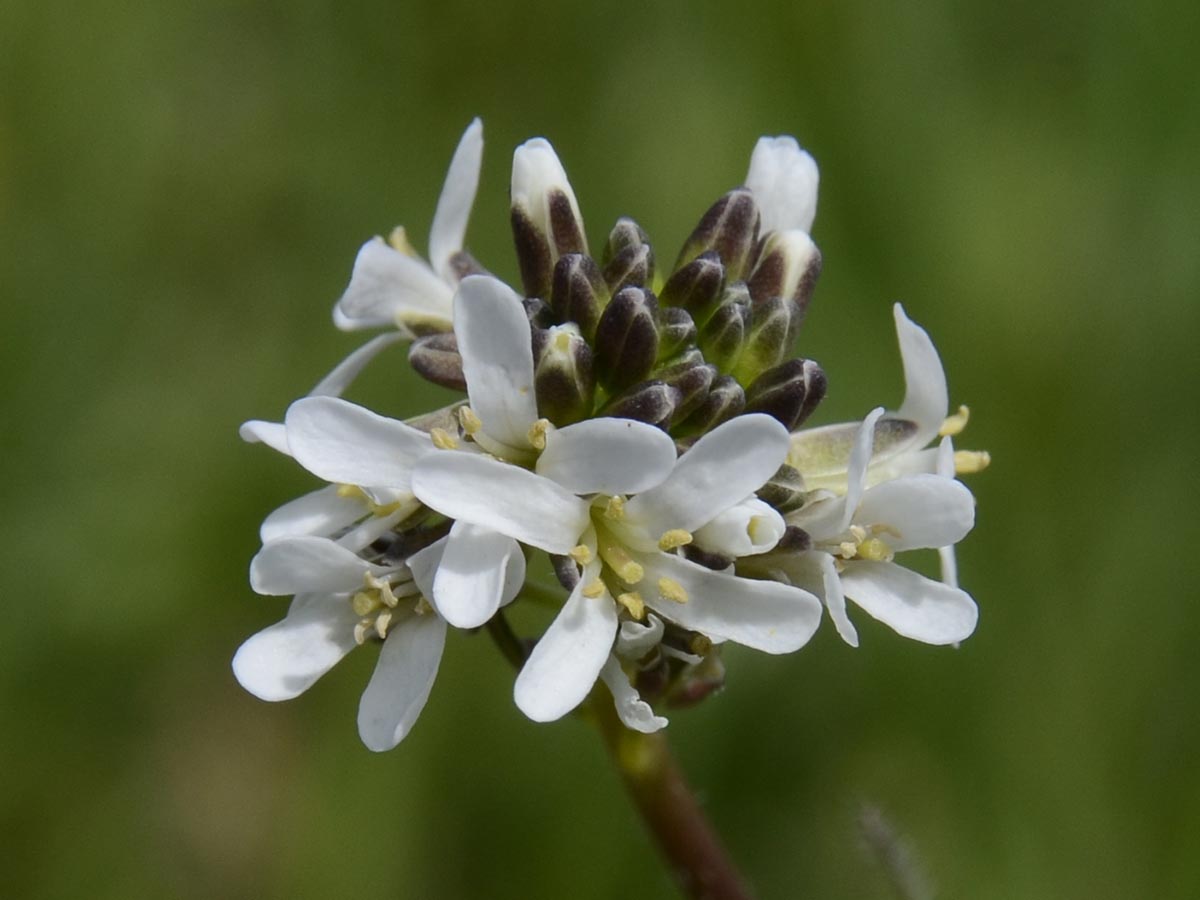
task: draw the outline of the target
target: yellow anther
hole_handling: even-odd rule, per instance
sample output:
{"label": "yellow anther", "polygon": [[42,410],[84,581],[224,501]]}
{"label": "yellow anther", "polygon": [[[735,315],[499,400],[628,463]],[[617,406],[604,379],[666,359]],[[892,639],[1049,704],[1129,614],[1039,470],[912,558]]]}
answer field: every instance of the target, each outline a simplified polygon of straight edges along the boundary
{"label": "yellow anther", "polygon": [[672,529],[663,533],[658,540],[658,546],[660,550],[667,552],[692,543],[693,539],[693,535],[689,532],[683,529]]}
{"label": "yellow anther", "polygon": [[410,502],[411,498],[403,498],[388,504],[379,504],[369,499],[367,505],[372,514],[378,517],[385,517],[403,508]]}
{"label": "yellow anther", "polygon": [[696,655],[704,656],[712,649],[713,644],[710,638],[703,634],[696,632],[692,636],[689,642],[689,651]]}
{"label": "yellow anther", "polygon": [[619,521],[623,519],[625,514],[625,500],[622,496],[616,495],[609,498],[604,511],[604,516],[615,521]]}
{"label": "yellow anther", "polygon": [[391,622],[393,614],[389,610],[381,613],[376,617],[374,625],[375,630],[380,639],[385,639],[387,636],[387,632]]}
{"label": "yellow anther", "polygon": [[365,645],[367,633],[371,630],[372,625],[370,619],[366,619],[356,624],[353,631],[355,640],[357,645]]}
{"label": "yellow anther", "polygon": [[956,413],[946,418],[942,424],[938,433],[941,437],[958,435],[963,431],[968,423],[970,414],[969,409],[966,405],[961,405]]}
{"label": "yellow anther", "polygon": [[570,349],[572,334],[565,329],[560,329],[555,334],[553,339],[554,349],[560,353],[566,354]]}
{"label": "yellow anther", "polygon": [[363,591],[355,594],[351,600],[351,605],[357,616],[365,617],[382,607],[377,591]]}
{"label": "yellow anther", "polygon": [[860,543],[867,538],[868,534],[867,530],[863,526],[853,524],[849,526],[849,533],[853,536],[855,543]]}
{"label": "yellow anther", "polygon": [[350,498],[361,499],[370,502],[370,498],[361,487],[351,484],[338,484],[336,491],[337,495],[342,498]]}
{"label": "yellow anther", "polygon": [[955,474],[973,474],[984,470],[990,465],[991,459],[990,454],[986,451],[955,451],[954,456]]}
{"label": "yellow anther", "polygon": [[464,433],[471,437],[481,430],[484,425],[478,415],[468,406],[464,406],[458,408],[458,419]]}
{"label": "yellow anther", "polygon": [[587,546],[582,544],[576,546],[569,551],[568,555],[577,563],[582,566],[590,563],[593,558],[592,550]]}
{"label": "yellow anther", "polygon": [[632,585],[641,581],[644,576],[644,568],[632,558],[623,546],[611,538],[605,535],[600,537],[598,544],[599,553],[604,562],[612,569],[623,582]]}
{"label": "yellow anther", "polygon": [[660,595],[665,599],[682,604],[688,602],[688,594],[681,584],[673,579],[665,577],[658,578],[657,584]]}
{"label": "yellow anther", "polygon": [[635,619],[640,620],[644,619],[645,615],[645,604],[643,599],[638,592],[625,592],[620,594],[616,598],[616,602],[626,609]]}
{"label": "yellow anther", "polygon": [[852,559],[857,555],[859,543],[855,541],[844,541],[839,545],[840,555],[847,560]]}
{"label": "yellow anther", "polygon": [[435,447],[442,450],[452,450],[457,449],[459,445],[459,441],[444,428],[436,427],[430,430],[431,439]]}
{"label": "yellow anther", "polygon": [[581,590],[582,595],[589,598],[594,599],[603,595],[606,589],[604,582],[600,579],[596,579],[584,586]]}
{"label": "yellow anther", "polygon": [[415,605],[414,610],[417,615],[427,615],[433,613],[434,609],[427,599],[424,596],[420,596]]}
{"label": "yellow anther", "polygon": [[387,243],[394,249],[410,257],[419,257],[419,254],[408,239],[406,229],[402,226],[397,226],[390,233],[387,239]]}
{"label": "yellow anther", "polygon": [[875,537],[871,537],[861,543],[858,548],[857,554],[859,558],[866,560],[887,562],[893,559],[894,553],[889,545],[884,541]]}
{"label": "yellow anther", "polygon": [[527,438],[530,445],[535,449],[540,450],[544,450],[546,445],[546,435],[550,428],[551,424],[547,419],[543,418],[535,421],[528,431]]}

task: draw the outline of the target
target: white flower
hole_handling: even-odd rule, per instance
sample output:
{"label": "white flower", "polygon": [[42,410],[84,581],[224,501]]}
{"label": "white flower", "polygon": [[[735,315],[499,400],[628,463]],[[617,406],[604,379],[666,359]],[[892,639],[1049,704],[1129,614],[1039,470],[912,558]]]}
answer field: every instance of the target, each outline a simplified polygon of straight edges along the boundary
{"label": "white flower", "polygon": [[806,233],[810,232],[816,212],[819,175],[817,166],[811,155],[800,148],[795,138],[790,136],[760,137],[753,151],[745,184],[752,192],[760,211],[762,232],[797,230]]}
{"label": "white flower", "polygon": [[872,442],[883,409],[876,409],[860,425],[849,461],[847,492],[842,496],[825,495],[786,517],[789,524],[803,529],[811,540],[811,550],[776,554],[761,563],[790,582],[801,584],[821,594],[840,635],[854,647],[858,644],[857,634],[846,613],[846,598],[902,635],[931,644],[954,644],[973,633],[978,614],[973,598],[953,584],[936,582],[891,562],[894,554],[912,549],[950,547],[967,534],[974,525],[974,499],[965,486],[946,475],[926,473],[907,474],[867,487],[867,471]]}
{"label": "white flower", "polygon": [[[445,640],[446,622],[429,603],[433,575],[444,555],[445,538],[420,551],[403,563],[370,563],[344,544],[320,537],[302,536],[269,540],[251,562],[251,585],[260,595],[296,595],[284,619],[252,636],[237,650],[232,666],[239,683],[255,696],[270,701],[292,699],[302,693],[357,645],[382,640],[377,667],[362,697],[357,720],[363,744],[375,752],[393,748],[407,735],[425,704],[438,669]],[[507,601],[515,596],[524,580],[524,561],[519,551],[508,567],[504,595]]]}
{"label": "white flower", "polygon": [[413,325],[446,330],[450,325],[452,296],[459,279],[452,260],[462,249],[464,235],[478,185],[483,145],[481,122],[475,118],[464,132],[452,159],[431,226],[429,263],[420,258],[409,243],[403,229],[396,229],[387,242],[381,237],[372,238],[359,250],[348,287],[333,309],[334,323],[344,331],[383,326],[394,326],[410,337]]}
{"label": "white flower", "polygon": [[[913,473],[932,473],[937,470],[938,448],[927,446],[938,436],[958,433],[966,423],[967,410],[963,406],[955,416],[947,417],[949,403],[946,377],[937,351],[925,330],[911,321],[897,302],[893,308],[905,379],[905,397],[898,411],[885,413],[876,424],[866,476],[867,485]],[[841,494],[847,491],[849,458],[859,432],[859,422],[849,422],[802,430],[792,434],[792,445],[787,462],[802,474],[807,490],[821,489]],[[987,453],[960,453],[956,460],[959,473],[977,471],[988,465]]]}

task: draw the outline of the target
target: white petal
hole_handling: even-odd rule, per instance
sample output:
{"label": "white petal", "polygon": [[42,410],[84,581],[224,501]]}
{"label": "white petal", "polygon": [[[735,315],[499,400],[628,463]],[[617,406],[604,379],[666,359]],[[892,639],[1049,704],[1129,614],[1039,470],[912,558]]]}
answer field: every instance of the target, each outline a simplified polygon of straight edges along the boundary
{"label": "white petal", "polygon": [[338,544],[356,553],[364,549],[391,530],[401,521],[420,508],[419,502],[410,495],[406,505],[385,516],[371,516],[335,539]]}
{"label": "white petal", "polygon": [[239,427],[239,435],[243,441],[250,443],[256,443],[260,442],[283,454],[291,456],[284,424],[257,420],[248,420]]}
{"label": "white petal", "polygon": [[235,677],[246,690],[263,700],[276,701],[290,699],[302,693],[355,647],[354,627],[359,619],[344,597],[325,595],[305,598],[305,602],[295,603],[283,620],[257,633],[241,645],[232,662]]}
{"label": "white petal", "polygon": [[444,537],[419,551],[405,561],[411,573],[414,582],[424,597],[432,602],[434,595],[434,583],[438,567],[444,554],[449,538]]}
{"label": "white petal", "polygon": [[642,422],[616,418],[595,418],[549,432],[546,436],[546,446],[535,465],[537,473],[549,478],[576,494],[596,493],[610,495],[638,493],[659,484],[670,475],[676,461],[675,442],[660,429]]}
{"label": "white petal", "polygon": [[[792,652],[807,643],[820,623],[821,602],[809,592],[773,581],[754,580],[708,569],[671,554],[655,553],[638,556],[645,569],[645,579],[639,586],[639,591],[647,604],[667,619],[710,636],[725,639],[773,654]],[[680,603],[661,597],[655,584],[664,577],[672,579],[687,592],[688,602]]]}
{"label": "white petal", "polygon": [[260,594],[271,595],[285,595],[315,592],[347,592],[355,590],[363,584],[364,574],[368,572],[378,576],[393,571],[388,568],[367,563],[355,553],[327,538],[310,536],[283,537],[265,544],[252,560],[250,567],[250,582],[253,590]]}
{"label": "white petal", "polygon": [[617,628],[616,605],[607,591],[597,597],[587,597],[581,592],[590,579],[586,572],[584,577],[570,595],[563,608],[536,645],[517,678],[514,687],[514,698],[517,705],[531,720],[542,722],[554,721],[572,710],[587,696],[610,653]]}
{"label": "white petal", "polygon": [[943,477],[952,478],[956,477],[956,468],[954,460],[954,450],[952,438],[948,435],[943,437],[938,446],[935,460],[934,473]]}
{"label": "white petal", "polygon": [[507,567],[516,547],[513,539],[494,531],[462,521],[456,521],[451,529],[445,551],[436,573],[433,587],[435,606],[449,624],[461,628],[476,628],[486,623],[499,609],[507,580]]}
{"label": "white petal", "polygon": [[339,496],[337,486],[329,485],[284,504],[269,514],[260,527],[260,539],[264,543],[286,536],[313,535],[328,537],[367,514],[367,508],[360,498]]}
{"label": "white petal", "polygon": [[661,618],[650,612],[645,623],[634,620],[621,621],[616,643],[616,651],[622,657],[634,660],[640,659],[661,641],[664,630],[664,624]]}
{"label": "white petal", "polygon": [[748,414],[732,419],[705,435],[679,458],[670,476],[659,485],[633,498],[626,506],[627,519],[645,528],[649,534],[656,536],[670,529],[696,530],[761,487],[783,464],[790,445],[788,432],[777,420],[762,414]]}
{"label": "white petal", "polygon": [[849,561],[840,577],[846,595],[869,614],[903,636],[935,645],[951,644],[963,640],[973,632],[977,621],[977,608],[972,598],[962,590],[939,583],[893,563],[865,561]]}
{"label": "white petal", "polygon": [[379,752],[394,748],[408,734],[427,701],[437,673],[444,647],[446,624],[438,615],[413,615],[392,627],[381,649],[375,670],[361,698],[358,715],[358,726],[361,739],[368,749]]}
{"label": "white petal", "polygon": [[782,536],[786,527],[782,516],[770,506],[757,498],[750,498],[726,510],[694,533],[695,543],[702,549],[728,557],[735,558],[767,552],[776,545]]}
{"label": "white petal", "polygon": [[845,596],[833,556],[829,554],[817,552],[803,555],[817,557],[816,561],[820,567],[823,587],[823,597],[831,618],[838,633],[846,643],[853,647],[859,647],[859,638],[855,627],[848,617]]}
{"label": "white petal", "polygon": [[552,191],[562,192],[567,198],[576,219],[582,229],[583,220],[576,197],[562,164],[550,143],[543,138],[532,138],[514,150],[511,186],[511,204],[522,208],[544,235],[551,236],[549,198]]}
{"label": "white petal", "polygon": [[462,249],[466,229],[478,187],[483,151],[483,133],[481,121],[477,118],[472,121],[463,134],[452,158],[432,222],[430,237],[430,262],[434,270],[448,283],[454,283],[454,273],[449,264],[451,257]]}
{"label": "white petal", "polygon": [[877,408],[867,415],[860,428],[850,455],[847,477],[847,487],[843,517],[837,532],[845,531],[851,522],[865,488],[867,469],[871,456],[875,423],[883,414],[883,408]]}
{"label": "white petal", "polygon": [[762,232],[787,229],[811,230],[816,211],[819,176],[817,166],[810,154],[800,148],[795,138],[788,136],[760,138],[754,149],[745,183],[753,193],[760,210]]}
{"label": "white petal", "polygon": [[868,489],[863,496],[853,519],[863,525],[884,524],[890,528],[881,538],[896,552],[919,548],[934,548],[953,544],[964,538],[974,525],[975,503],[970,491],[961,483],[941,476],[928,474],[908,476],[885,482]]}
{"label": "white petal", "polygon": [[330,397],[312,397],[298,400],[289,407],[286,417],[289,444],[297,461],[312,473],[330,482],[409,489],[412,467],[417,459],[434,449],[428,434],[396,420],[384,417],[347,401]]}
{"label": "white petal", "polygon": [[454,325],[471,407],[481,420],[486,435],[512,448],[529,448],[528,433],[537,416],[530,324],[520,299],[512,289],[494,277],[476,275],[465,278],[460,285],[455,304]]}
{"label": "white petal", "polygon": [[449,324],[451,317],[452,290],[425,262],[394,249],[380,237],[374,237],[362,246],[356,258],[349,284],[335,307],[335,325],[346,330],[395,325],[399,317],[414,315],[424,318],[442,318]]}
{"label": "white petal", "polygon": [[898,413],[898,417],[910,419],[918,424],[918,430],[912,444],[920,448],[935,438],[949,409],[948,389],[942,364],[932,341],[926,331],[909,319],[898,302],[894,307],[894,315],[906,383],[905,397]]}
{"label": "white petal", "polygon": [[589,504],[548,479],[488,457],[445,450],[425,457],[413,471],[413,491],[422,502],[446,516],[479,525],[552,553],[565,554],[576,546],[589,521]]}
{"label": "white petal", "polygon": [[610,690],[618,716],[626,727],[642,733],[653,733],[667,726],[668,722],[666,718],[655,715],[652,708],[642,699],[631,683],[615,656],[610,656],[601,671],[600,676]]}
{"label": "white petal", "polygon": [[361,372],[382,350],[405,339],[405,335],[399,332],[388,332],[371,339],[351,353],[327,375],[309,392],[309,396],[340,396]]}

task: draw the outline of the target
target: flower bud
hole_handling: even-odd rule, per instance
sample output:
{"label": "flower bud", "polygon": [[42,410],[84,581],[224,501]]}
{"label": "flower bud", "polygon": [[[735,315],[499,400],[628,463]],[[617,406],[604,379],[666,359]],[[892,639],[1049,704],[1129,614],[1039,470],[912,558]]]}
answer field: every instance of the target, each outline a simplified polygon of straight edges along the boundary
{"label": "flower bud", "polygon": [[592,411],[595,383],[591,349],[572,323],[544,330],[536,329],[533,334],[534,380],[538,413],[558,427],[564,426],[588,417]]}
{"label": "flower bud", "polygon": [[522,299],[522,304],[531,327],[545,329],[557,324],[553,313],[548,304],[539,298],[532,297]]}
{"label": "flower bud", "polygon": [[705,400],[681,424],[677,430],[680,434],[691,435],[701,435],[727,420],[743,412],[746,405],[746,396],[743,388],[732,376],[724,375],[715,379],[710,387]]}
{"label": "flower bud", "polygon": [[790,300],[796,306],[795,325],[793,331],[797,330],[806,310],[822,268],[822,258],[818,248],[804,231],[792,230],[773,233],[766,238],[757,263],[749,280],[749,288],[756,302],[778,297]]}
{"label": "flower bud", "polygon": [[792,324],[795,308],[791,302],[779,297],[752,303],[752,318],[742,351],[732,373],[743,384],[750,384],[763,372],[777,365],[790,354],[793,331]]}
{"label": "flower bud", "polygon": [[645,287],[651,284],[653,277],[653,267],[654,261],[652,248],[647,244],[625,248],[604,266],[604,278],[610,290],[616,292],[627,286]]}
{"label": "flower bud", "polygon": [[698,349],[693,349],[671,364],[655,371],[655,378],[679,390],[679,396],[675,410],[670,419],[672,425],[681,421],[698,408],[705,400],[713,382],[719,374],[715,366],[706,362],[702,353]]}
{"label": "flower bud", "polygon": [[448,266],[456,282],[461,280],[471,275],[488,275],[492,274],[468,252],[460,249],[449,257]]}
{"label": "flower bud", "polygon": [[720,303],[708,322],[701,328],[698,338],[698,343],[706,358],[725,373],[731,372],[743,349],[747,330],[751,322],[751,305],[750,294],[743,282],[736,282],[727,286]]}
{"label": "flower bud", "polygon": [[697,332],[696,325],[692,318],[684,309],[677,307],[665,307],[660,305],[658,322],[659,336],[659,361],[669,359],[695,343]]}
{"label": "flower bud", "polygon": [[794,429],[808,417],[825,395],[827,384],[824,373],[818,364],[810,360],[794,358],[761,374],[746,390],[746,412],[761,412],[772,416],[782,423],[789,431]]}
{"label": "flower bud", "polygon": [[803,478],[797,469],[785,464],[766,482],[755,493],[764,502],[770,505],[782,515],[799,509],[805,504],[806,490]]}
{"label": "flower bud", "polygon": [[599,268],[593,259],[586,254],[572,253],[561,256],[554,268],[550,298],[550,306],[559,322],[573,322],[577,324],[584,337],[590,340],[593,336],[602,311],[609,299],[609,292]]}
{"label": "flower bud", "polygon": [[641,288],[629,287],[617,293],[602,313],[595,331],[594,344],[597,379],[611,391],[616,391],[646,379],[657,359],[659,343],[657,324],[657,304],[653,294]]}
{"label": "flower bud", "polygon": [[633,386],[611,400],[600,412],[599,416],[633,419],[657,426],[665,429],[673,413],[680,395],[678,389],[656,380],[650,380]]}
{"label": "flower bud", "polygon": [[562,165],[550,144],[545,139],[535,138],[524,143],[514,151],[511,190],[511,216],[517,254],[526,295],[544,298],[548,295],[554,264],[565,253],[587,253],[583,222],[576,198]]}
{"label": "flower bud", "polygon": [[681,308],[688,312],[698,326],[703,326],[715,309],[721,297],[724,285],[725,269],[716,253],[709,250],[678,269],[665,283],[659,297],[661,303],[666,306]]}
{"label": "flower bud", "polygon": [[749,189],[741,188],[729,192],[721,198],[705,213],[696,229],[687,240],[676,265],[676,270],[710,249],[717,253],[729,279],[734,280],[744,278],[753,265],[759,236],[760,216],[754,197]]}
{"label": "flower bud", "polygon": [[686,667],[673,683],[666,696],[666,704],[672,708],[686,708],[696,705],[725,685],[725,669],[720,657],[719,647],[713,647],[700,662]]}
{"label": "flower bud", "polygon": [[430,382],[453,390],[466,391],[466,383],[462,365],[462,358],[458,350],[457,340],[453,332],[445,332],[418,338],[411,345],[409,351],[409,361],[415,371]]}
{"label": "flower bud", "polygon": [[810,154],[800,148],[795,138],[788,136],[760,138],[753,151],[745,184],[754,194],[760,205],[763,233],[793,229],[809,232],[816,212],[819,177],[817,166]]}

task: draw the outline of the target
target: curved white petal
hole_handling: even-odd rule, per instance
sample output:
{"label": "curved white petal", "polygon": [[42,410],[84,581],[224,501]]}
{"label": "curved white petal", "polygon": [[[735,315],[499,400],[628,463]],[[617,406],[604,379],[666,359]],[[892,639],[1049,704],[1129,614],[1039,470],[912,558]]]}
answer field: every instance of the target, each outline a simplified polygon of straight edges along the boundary
{"label": "curved white petal", "polygon": [[476,628],[487,622],[500,607],[507,579],[507,568],[516,546],[512,538],[486,528],[457,520],[451,529],[444,553],[434,579],[433,590],[436,607],[449,624],[461,628]]}
{"label": "curved white petal", "polygon": [[702,549],[732,558],[747,556],[767,552],[775,546],[783,535],[786,526],[783,517],[769,505],[758,499],[752,497],[724,511],[694,533],[695,543]]}
{"label": "curved white petal", "polygon": [[356,646],[354,627],[359,619],[344,597],[325,595],[304,598],[304,602],[295,602],[283,620],[255,634],[242,644],[232,661],[234,675],[246,690],[263,700],[278,701],[294,698],[306,690]]}
{"label": "curved white petal", "polygon": [[483,132],[481,120],[476,117],[465,130],[453,155],[431,225],[429,258],[432,268],[447,283],[455,282],[454,273],[449,264],[451,257],[462,249],[465,233],[479,183],[483,149]]}
{"label": "curved white petal", "polygon": [[[639,584],[639,591],[647,604],[666,619],[709,636],[728,640],[773,654],[786,653],[801,648],[812,636],[821,620],[821,603],[815,596],[802,589],[772,581],[750,579],[708,569],[666,552],[638,556],[645,570],[645,580]],[[661,596],[656,586],[659,578],[672,579],[687,593],[687,602],[679,603]]]}
{"label": "curved white petal", "polygon": [[330,482],[409,490],[412,467],[416,460],[435,449],[428,434],[396,420],[381,416],[361,406],[334,397],[311,397],[296,401],[289,408],[285,419],[290,447],[296,460],[310,472]]}
{"label": "curved white petal", "polygon": [[445,552],[449,540],[447,536],[422,549],[409,558],[405,562],[409,569],[414,582],[424,597],[432,602],[434,595],[434,583],[438,567]]}
{"label": "curved white petal", "polygon": [[346,330],[395,325],[399,317],[407,315],[441,318],[450,321],[453,290],[423,261],[394,249],[380,237],[376,236],[364,244],[357,255],[348,286],[335,306],[334,321],[339,328]]}
{"label": "curved white petal", "polygon": [[529,448],[528,431],[537,418],[530,325],[519,296],[503,282],[489,276],[473,275],[461,281],[455,303],[454,325],[471,407],[481,420],[486,435],[510,447]]}
{"label": "curved white petal", "polygon": [[546,445],[536,464],[536,471],[576,494],[598,493],[608,495],[639,493],[659,484],[670,475],[676,461],[675,442],[661,429],[642,422],[617,418],[595,418],[552,431],[546,435]]}
{"label": "curved white petal", "polygon": [[426,703],[436,676],[445,644],[446,624],[437,614],[409,616],[391,628],[381,648],[377,665],[360,702],[358,717],[358,726],[361,739],[368,749],[379,752],[394,748],[408,734]]}
{"label": "curved white petal", "polygon": [[261,420],[248,420],[239,426],[239,435],[244,442],[251,443],[256,443],[260,442],[285,455],[292,456],[288,443],[286,429],[283,423],[268,422]]}
{"label": "curved white petal", "polygon": [[654,647],[660,643],[664,632],[664,624],[661,618],[651,613],[647,615],[647,621],[626,620],[621,622],[616,641],[616,653],[622,657],[635,660],[643,657]]}
{"label": "curved white petal", "polygon": [[422,502],[446,516],[490,529],[551,553],[563,554],[575,547],[590,520],[588,504],[547,478],[488,457],[445,450],[425,457],[413,471],[413,491]]}
{"label": "curved white petal", "polygon": [[975,502],[969,490],[960,482],[937,475],[910,475],[882,483],[868,489],[863,495],[854,517],[855,521],[865,526],[884,523],[889,529],[882,537],[895,552],[911,549],[940,547],[958,543],[974,526]]}
{"label": "curved white petal", "polygon": [[847,485],[843,518],[837,531],[841,532],[847,529],[853,518],[866,484],[867,468],[871,458],[875,423],[883,414],[883,408],[877,408],[866,416],[860,428],[850,455],[847,476]]}
{"label": "curved white petal", "polygon": [[397,524],[417,510],[421,506],[414,496],[409,495],[405,504],[386,516],[373,515],[367,518],[335,539],[338,544],[355,552],[359,552],[393,529]]}
{"label": "curved white petal", "polygon": [[829,554],[817,552],[804,555],[815,557],[820,568],[823,588],[823,597],[831,619],[838,633],[846,643],[853,647],[859,647],[859,639],[856,628],[848,617],[845,596],[833,556]]}
{"label": "curved white petal", "polygon": [[286,536],[311,535],[328,537],[367,514],[367,508],[360,498],[339,496],[337,485],[329,485],[304,495],[281,506],[268,515],[260,527],[260,539],[264,543]]}
{"label": "curved white petal", "polygon": [[790,445],[788,432],[778,421],[764,414],[747,414],[732,419],[705,435],[678,459],[670,476],[659,485],[634,497],[626,506],[627,520],[644,528],[653,537],[671,529],[696,530],[761,487],[783,464]]}
{"label": "curved white petal", "polygon": [[618,716],[626,727],[642,733],[653,733],[667,726],[668,719],[655,715],[649,704],[643,701],[625,673],[616,657],[610,655],[600,672],[600,677],[610,689]]}
{"label": "curved white petal", "polygon": [[809,233],[815,217],[819,179],[818,167],[810,154],[800,148],[795,138],[790,136],[760,138],[753,151],[745,184],[753,193],[761,214],[761,229],[763,233],[787,229],[799,229]]}
{"label": "curved white petal", "polygon": [[598,571],[599,566],[590,566],[584,577],[572,592],[561,611],[535,646],[517,678],[514,687],[514,698],[517,705],[530,719],[540,722],[554,721],[572,710],[587,696],[610,653],[617,629],[616,605],[607,591],[596,597],[583,596],[582,591]]}
{"label": "curved white petal", "polygon": [[905,397],[897,416],[917,422],[918,430],[912,441],[912,446],[923,447],[937,436],[949,408],[948,388],[942,364],[932,341],[926,331],[908,319],[900,303],[895,303],[894,316],[903,365],[906,386]]}
{"label": "curved white petal", "polygon": [[293,536],[278,539],[265,544],[250,562],[250,584],[255,592],[266,595],[285,595],[315,592],[348,592],[358,589],[362,584],[366,572],[376,575],[385,574],[393,570],[365,562],[356,553],[326,538],[311,536]]}
{"label": "curved white petal", "polygon": [[390,332],[374,337],[352,352],[315,386],[309,391],[309,396],[340,396],[368,364],[383,350],[390,346],[406,339],[406,335],[399,332]]}
{"label": "curved white petal", "polygon": [[865,611],[903,636],[934,645],[954,644],[965,639],[974,631],[978,614],[976,604],[968,594],[961,590],[927,578],[893,563],[854,560],[846,563],[840,578],[846,595]]}

